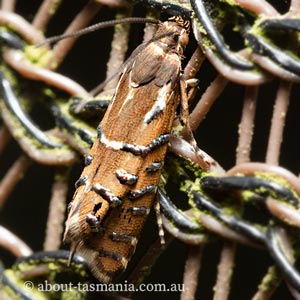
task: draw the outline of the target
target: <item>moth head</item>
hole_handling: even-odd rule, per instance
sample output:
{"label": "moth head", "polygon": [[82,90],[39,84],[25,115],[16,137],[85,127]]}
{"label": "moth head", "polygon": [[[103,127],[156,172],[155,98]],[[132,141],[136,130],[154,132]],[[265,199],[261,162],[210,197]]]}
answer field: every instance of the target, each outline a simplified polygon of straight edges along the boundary
{"label": "moth head", "polygon": [[177,40],[178,38],[178,43],[181,47],[185,48],[185,47],[188,43],[189,39],[190,27],[190,21],[188,20],[183,19],[181,16],[175,16],[168,19],[169,21],[174,22],[178,25],[178,31],[180,31],[176,34],[178,34]]}
{"label": "moth head", "polygon": [[168,49],[173,48],[174,50],[175,48],[177,53],[181,54],[181,53],[188,43],[189,39],[189,31],[190,33],[189,26],[189,21],[185,21],[184,22],[182,18],[178,19],[183,21],[178,23],[176,19],[180,17],[174,17],[172,18],[171,18],[166,22],[161,23],[159,27],[153,40],[158,40],[163,44],[167,45]]}

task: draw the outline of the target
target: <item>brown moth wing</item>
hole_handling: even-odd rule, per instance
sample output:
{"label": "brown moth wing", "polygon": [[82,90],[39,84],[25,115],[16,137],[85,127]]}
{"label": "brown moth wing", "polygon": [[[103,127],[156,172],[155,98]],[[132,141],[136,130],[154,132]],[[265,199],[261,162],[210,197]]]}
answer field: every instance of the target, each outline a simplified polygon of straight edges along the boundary
{"label": "brown moth wing", "polygon": [[[131,207],[151,207],[155,194],[150,193],[133,202],[126,196],[130,190],[138,190],[150,185],[157,186],[160,176],[160,170],[153,174],[149,173],[145,170],[150,164],[156,161],[163,161],[167,148],[167,144],[158,147],[144,157],[136,156],[131,153],[113,149],[107,147],[97,139],[92,148],[90,154],[98,164],[92,164],[84,169],[81,177],[85,176],[91,179],[87,185],[78,188],[74,197],[74,205],[77,213],[69,216],[69,225],[74,224],[75,228],[69,231],[69,237],[71,241],[81,240],[76,252],[85,257],[94,258],[91,267],[94,274],[104,282],[110,281],[123,271],[126,266],[128,260],[134,252],[137,239],[146,219],[142,216],[133,216],[130,210]],[[159,135],[170,132],[176,108],[179,101],[178,93],[171,88],[171,83],[165,85],[163,96],[166,102],[164,111],[149,124],[144,124],[144,117],[154,104],[161,89],[152,81],[137,88],[131,86],[131,73],[123,73],[115,98],[114,103],[110,108],[109,114],[106,114],[101,123],[103,132],[109,141],[121,141],[132,144],[141,145],[147,145]],[[97,195],[91,188],[95,183],[100,183],[122,199],[123,206],[111,209],[108,202]],[[99,218],[105,230],[105,234],[92,232],[86,222],[85,218],[88,213],[95,210],[97,206],[102,208],[97,210],[95,215]],[[135,186],[122,185],[115,176],[116,169],[124,169],[129,173],[137,175],[139,179]],[[109,238],[112,232],[131,236],[136,238],[130,247],[121,243],[117,244]],[[122,258],[118,261],[110,257],[97,257],[98,249],[104,249],[112,253],[117,253]]]}
{"label": "brown moth wing", "polygon": [[[161,87],[171,81],[173,83],[177,80],[180,73],[181,60],[176,53],[169,53],[162,47],[161,48],[158,42],[151,44],[146,48],[151,52],[149,53],[154,53],[154,57],[152,60],[147,51],[139,54],[132,68],[131,78],[133,83],[137,85],[141,85],[155,79],[155,82],[158,87]],[[139,66],[143,66],[142,68]]]}
{"label": "brown moth wing", "polygon": [[[176,109],[180,100],[179,86],[176,82],[180,74],[180,57],[185,43],[179,44],[177,39],[172,36],[175,31],[178,36],[184,34],[187,43],[187,34],[182,27],[173,22],[165,22],[159,28],[158,35],[170,31],[171,35],[152,43],[133,59],[133,63],[123,73],[117,87],[115,95],[98,129],[99,136],[92,147],[90,154],[93,159],[91,163],[85,167],[81,175],[81,186],[76,190],[66,224],[64,240],[71,243],[71,248],[86,258],[95,276],[102,282],[111,282],[120,273],[124,270],[135,249],[136,243],[155,196],[156,187],[160,177],[160,169],[150,173],[147,169],[153,162],[163,161],[167,150],[167,142],[157,144],[161,136],[170,133]],[[123,184],[116,174],[120,169],[139,178],[133,184]],[[129,148],[145,149],[151,145],[156,145],[143,154],[136,154]],[[146,208],[145,214],[133,214],[133,208]],[[123,203],[119,206],[112,208],[111,199],[118,199]],[[87,217],[92,222],[88,224]],[[149,65],[144,64],[149,61]]]}
{"label": "brown moth wing", "polygon": [[174,87],[174,83],[177,83],[179,78],[180,73],[180,69],[181,63],[180,65],[180,60],[177,54],[173,53],[169,54],[168,55],[168,60],[164,60],[160,66],[160,67],[157,72],[155,78],[155,83],[158,87],[162,87],[171,81],[171,82]]}
{"label": "brown moth wing", "polygon": [[[140,85],[144,84],[150,81],[155,77],[158,70],[165,56],[165,52],[158,47],[157,47],[156,43],[151,43],[146,47],[145,51],[140,52],[137,56],[132,66],[131,72],[131,79],[133,84]],[[144,47],[142,45],[136,49],[139,50],[140,47]]]}
{"label": "brown moth wing", "polygon": [[[110,233],[117,232],[138,238],[141,230],[146,220],[143,216],[133,216],[130,210],[133,207],[151,207],[155,194],[151,193],[132,201],[125,195],[131,190],[139,190],[151,185],[157,186],[160,176],[160,171],[155,172],[155,174],[148,173],[146,170],[149,165],[156,161],[163,161],[167,150],[167,143],[148,153],[145,157],[135,156],[130,153],[116,153],[110,149],[106,149],[106,154],[110,157],[110,161],[101,168],[95,180],[113,189],[115,194],[121,197],[123,201],[123,206],[107,211],[103,226],[107,229],[101,239],[95,239],[91,238],[87,242],[89,249],[100,249],[104,248],[110,252],[117,252],[123,259],[117,262],[113,259],[109,257],[103,257],[95,261],[95,263],[92,267],[94,272],[100,277],[105,280],[111,280],[123,271],[126,266],[128,260],[134,252],[135,248],[135,241],[129,247],[121,243],[118,244],[110,239]],[[124,141],[133,142],[138,145],[146,145],[159,135],[170,132],[172,125],[176,107],[179,101],[178,94],[170,89],[171,84],[167,84],[165,94],[168,108],[147,126],[142,122],[145,115],[145,111],[141,112],[142,106],[136,105],[135,100],[143,101],[146,96],[148,99],[155,98],[160,90],[153,81],[138,88],[134,88],[135,93],[132,101],[128,102],[127,106],[120,115],[122,120],[114,129],[109,128],[103,125],[103,130],[111,139],[116,139],[121,135]],[[120,184],[116,179],[114,172],[116,165],[130,173],[138,176],[140,180],[133,186],[125,186]],[[122,124],[130,128],[126,136],[122,135]],[[96,155],[97,150],[91,152],[93,156]],[[148,126],[152,127],[150,131],[146,130]],[[128,84],[126,79],[124,84]],[[122,114],[126,112],[126,117]],[[140,119],[139,124],[136,119]]]}

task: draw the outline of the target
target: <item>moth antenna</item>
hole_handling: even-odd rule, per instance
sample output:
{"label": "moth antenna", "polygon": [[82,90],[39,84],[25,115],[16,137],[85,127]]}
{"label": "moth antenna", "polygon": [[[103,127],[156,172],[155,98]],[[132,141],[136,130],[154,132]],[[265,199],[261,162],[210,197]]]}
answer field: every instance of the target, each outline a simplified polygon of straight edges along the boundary
{"label": "moth antenna", "polygon": [[154,19],[135,17],[129,17],[131,18],[127,18],[116,20],[111,20],[98,23],[95,24],[87,27],[78,31],[66,34],[59,35],[48,38],[44,41],[35,45],[35,47],[39,47],[43,46],[47,44],[51,44],[67,38],[72,38],[81,36],[98,30],[101,29],[113,26],[120,24],[131,23],[146,23],[159,24],[161,21]]}

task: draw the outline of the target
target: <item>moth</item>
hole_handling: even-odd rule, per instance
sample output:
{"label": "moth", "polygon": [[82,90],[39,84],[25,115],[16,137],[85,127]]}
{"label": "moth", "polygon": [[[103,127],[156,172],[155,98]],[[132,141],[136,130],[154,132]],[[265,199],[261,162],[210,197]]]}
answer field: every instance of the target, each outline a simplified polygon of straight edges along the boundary
{"label": "moth", "polygon": [[159,23],[157,31],[151,42],[143,44],[136,49],[122,73],[113,98],[97,130],[98,136],[85,160],[85,168],[75,185],[77,189],[70,205],[64,236],[64,241],[71,244],[71,253],[77,252],[87,260],[95,277],[104,283],[112,282],[124,271],[135,250],[142,229],[154,200],[166,154],[168,141],[177,109],[181,100],[180,78],[181,74],[181,63],[184,49],[188,42],[189,36],[189,22],[179,17],[174,17],[165,22]]}

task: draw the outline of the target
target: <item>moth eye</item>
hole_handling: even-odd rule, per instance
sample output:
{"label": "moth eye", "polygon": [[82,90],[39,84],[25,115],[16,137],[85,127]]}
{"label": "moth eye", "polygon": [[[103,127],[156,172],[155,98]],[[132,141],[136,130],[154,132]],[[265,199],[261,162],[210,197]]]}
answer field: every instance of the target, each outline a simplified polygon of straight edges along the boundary
{"label": "moth eye", "polygon": [[174,34],[173,38],[176,43],[177,43],[179,39],[179,35],[178,34]]}
{"label": "moth eye", "polygon": [[189,38],[187,32],[182,33],[179,37],[178,36],[179,40],[180,45],[184,46],[185,47],[188,43]]}

